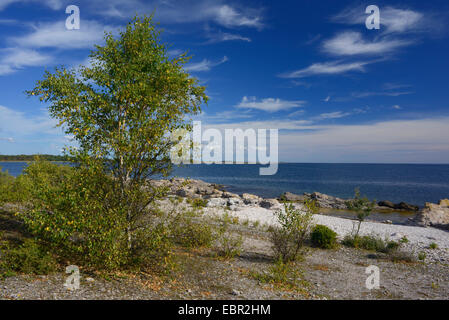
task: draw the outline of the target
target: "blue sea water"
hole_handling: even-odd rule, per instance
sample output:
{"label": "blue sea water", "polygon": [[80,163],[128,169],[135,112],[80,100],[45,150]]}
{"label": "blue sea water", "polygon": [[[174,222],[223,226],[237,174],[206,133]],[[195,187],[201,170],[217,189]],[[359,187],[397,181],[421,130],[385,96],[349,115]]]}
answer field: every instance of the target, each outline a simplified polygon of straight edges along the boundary
{"label": "blue sea water", "polygon": [[[427,202],[437,202],[441,199],[449,197],[449,165],[399,164],[316,164],[284,163],[279,165],[278,174],[271,176],[259,176],[259,165],[237,164],[214,164],[188,165],[174,169],[174,176],[187,177],[225,185],[230,192],[241,193],[245,192],[256,194],[265,197],[276,197],[287,191],[299,194],[316,191],[343,198],[349,198],[353,196],[355,188],[360,188],[362,194],[371,199],[398,202],[404,201],[411,204],[422,206]],[[14,176],[19,175],[25,166],[26,162],[0,162],[0,166]]]}

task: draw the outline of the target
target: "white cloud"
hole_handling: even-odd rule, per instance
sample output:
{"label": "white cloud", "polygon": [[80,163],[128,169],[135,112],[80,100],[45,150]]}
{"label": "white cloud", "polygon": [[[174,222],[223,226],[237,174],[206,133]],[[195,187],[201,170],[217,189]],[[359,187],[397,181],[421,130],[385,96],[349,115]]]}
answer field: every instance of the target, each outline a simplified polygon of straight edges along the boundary
{"label": "white cloud", "polygon": [[399,105],[395,105],[391,108],[398,110],[402,109]]}
{"label": "white cloud", "polygon": [[104,31],[110,31],[114,29],[113,27],[101,25],[98,22],[81,19],[80,30],[67,30],[65,26],[65,21],[60,21],[53,23],[46,23],[40,24],[34,27],[34,31],[26,35],[19,37],[15,37],[8,39],[11,42],[18,46],[38,48],[47,47],[65,49],[92,48],[94,44],[99,44],[103,39]]}
{"label": "white cloud", "polygon": [[229,60],[225,55],[221,60],[217,62],[213,62],[207,59],[203,59],[201,62],[193,63],[189,63],[189,64],[185,66],[185,69],[190,72],[202,72],[212,70],[210,69],[214,67],[222,64],[228,61]]}
{"label": "white cloud", "polygon": [[356,92],[352,94],[353,97],[358,98],[362,98],[376,96],[384,96],[395,97],[405,95],[409,95],[415,93],[411,91],[387,91],[371,92],[367,91],[369,92]]}
{"label": "white cloud", "polygon": [[240,41],[251,42],[251,39],[238,34],[234,34],[220,31],[216,33],[208,32],[207,36],[209,39],[208,43],[213,43],[229,41]]}
{"label": "white cloud", "polygon": [[[380,7],[381,29],[384,33],[393,33],[416,32],[428,31],[435,26],[430,16],[424,14],[414,10],[405,8],[396,8],[389,6],[385,7]],[[334,21],[341,23],[353,25],[359,24],[364,25],[367,15],[364,7],[352,7],[345,10],[333,17]]]}
{"label": "white cloud", "polygon": [[52,61],[52,57],[48,55],[41,54],[35,50],[20,48],[8,48],[1,50],[0,65],[0,75],[5,75],[13,73],[20,69],[25,67],[40,66],[44,65]]}
{"label": "white cloud", "polygon": [[147,1],[133,0],[128,1],[118,0],[100,1],[96,0],[89,3],[92,12],[112,17],[121,18],[129,18],[134,16],[136,12],[152,12],[156,9],[155,14],[156,19],[164,23],[183,23],[206,22],[213,22],[219,25],[229,28],[244,27],[261,29],[264,25],[261,10],[247,7],[243,5],[236,6],[224,3],[224,0],[156,0],[149,3]]}
{"label": "white cloud", "polygon": [[277,98],[268,98],[257,101],[257,97],[248,97],[244,96],[242,100],[235,108],[250,109],[254,109],[261,110],[269,112],[275,112],[279,111],[298,107],[302,107],[306,101],[290,101],[284,100]]}
{"label": "white cloud", "polygon": [[352,71],[365,72],[365,66],[373,62],[362,61],[350,62],[332,61],[334,62],[316,63],[306,68],[291,72],[285,73],[278,76],[285,78],[301,78],[309,76],[318,75],[332,75],[344,73]]}
{"label": "white cloud", "polygon": [[229,27],[250,27],[261,28],[262,26],[261,18],[257,16],[247,16],[239,12],[234,8],[228,5],[221,5],[211,9],[212,13],[213,11],[214,20],[218,23],[224,26]]}
{"label": "white cloud", "polygon": [[43,112],[37,115],[31,115],[16,111],[0,105],[0,132],[9,136],[12,137],[40,134],[61,134],[61,129],[55,128],[57,121],[49,117],[47,112]]}
{"label": "white cloud", "polygon": [[56,0],[1,0],[0,3],[0,11],[4,9],[10,5],[16,3],[24,3],[38,2],[45,5],[54,10],[58,10],[62,8],[63,2],[64,1]]}
{"label": "white cloud", "polygon": [[14,143],[14,139],[10,137],[8,138],[0,137],[0,141],[6,141],[12,143]]}
{"label": "white cloud", "polygon": [[449,134],[448,117],[442,117],[437,119],[399,120],[380,122],[370,124],[348,125],[317,126],[315,130],[310,130],[298,132],[288,132],[280,134],[280,156],[283,161],[310,162],[378,162],[413,163],[449,163],[449,142],[447,138]]}
{"label": "white cloud", "polygon": [[345,117],[350,115],[353,114],[349,112],[335,111],[337,112],[323,113],[318,116],[313,118],[315,120],[319,120],[336,119]]}
{"label": "white cloud", "polygon": [[368,42],[363,39],[361,33],[355,32],[344,32],[331,39],[324,41],[322,47],[324,52],[334,55],[350,56],[348,55],[376,55],[390,53],[400,48],[411,44],[413,42],[402,40],[386,38],[372,41],[373,42]]}
{"label": "white cloud", "polygon": [[274,121],[252,121],[215,124],[204,124],[204,129],[213,128],[220,130],[231,129],[279,129],[279,152],[281,161],[306,162],[334,162],[407,163],[449,163],[449,142],[447,138],[449,134],[449,117],[434,118],[411,120],[395,120],[372,123],[352,125],[316,125],[306,120],[293,121],[289,119]]}

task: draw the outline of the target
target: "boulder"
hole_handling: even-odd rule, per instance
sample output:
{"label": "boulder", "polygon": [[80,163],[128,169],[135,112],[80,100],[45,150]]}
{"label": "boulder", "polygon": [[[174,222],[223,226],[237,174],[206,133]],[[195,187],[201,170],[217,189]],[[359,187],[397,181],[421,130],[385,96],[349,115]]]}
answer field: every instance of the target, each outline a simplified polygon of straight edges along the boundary
{"label": "boulder", "polygon": [[430,226],[443,229],[445,230],[449,230],[449,199],[443,199],[445,200],[440,200],[439,204],[426,203],[424,208],[415,216],[414,222],[422,226]]}
{"label": "boulder", "polygon": [[300,202],[304,201],[305,196],[303,195],[299,195],[288,192],[285,192],[278,198],[282,201]]}
{"label": "boulder", "polygon": [[243,200],[238,197],[231,197],[233,198],[228,198],[227,201],[227,205],[230,207],[237,207],[243,205]]}
{"label": "boulder", "polygon": [[347,202],[343,199],[328,195],[317,192],[315,192],[309,195],[307,194],[304,195],[307,196],[312,200],[315,200],[318,207],[322,208],[341,209],[348,209],[346,203]]}
{"label": "boulder", "polygon": [[227,205],[227,200],[222,198],[212,198],[208,200],[207,207],[226,207]]}
{"label": "boulder", "polygon": [[262,199],[258,196],[252,194],[244,193],[242,195],[243,202],[247,205],[258,205],[261,200]]}
{"label": "boulder", "polygon": [[276,209],[280,208],[280,204],[278,200],[274,199],[264,199],[258,204],[262,207],[266,209]]}
{"label": "boulder", "polygon": [[409,211],[418,211],[419,209],[419,207],[417,206],[408,204],[404,202],[401,202],[395,206],[395,209]]}
{"label": "boulder", "polygon": [[380,201],[378,202],[378,206],[383,207],[385,207],[393,209],[395,208],[395,204],[393,202],[386,200],[382,201]]}

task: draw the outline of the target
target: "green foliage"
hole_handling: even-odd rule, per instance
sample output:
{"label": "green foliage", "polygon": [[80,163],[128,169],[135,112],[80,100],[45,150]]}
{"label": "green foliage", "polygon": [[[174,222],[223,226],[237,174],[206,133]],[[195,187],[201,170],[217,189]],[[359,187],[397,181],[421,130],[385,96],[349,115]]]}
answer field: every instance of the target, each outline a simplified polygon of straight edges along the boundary
{"label": "green foliage", "polygon": [[418,254],[418,258],[420,261],[424,261],[426,259],[427,255],[425,252],[419,252]]}
{"label": "green foliage", "polygon": [[0,205],[11,200],[13,196],[12,190],[12,186],[14,182],[15,178],[10,175],[9,175],[8,171],[2,171],[2,169],[0,166]]}
{"label": "green foliage", "polygon": [[402,243],[408,243],[409,241],[407,237],[405,236],[404,236],[399,240],[401,244]]}
{"label": "green foliage", "polygon": [[342,242],[343,245],[350,247],[357,248],[384,253],[392,253],[400,247],[400,243],[393,241],[385,240],[375,235],[368,235],[364,236],[354,235],[347,235]]}
{"label": "green foliage", "polygon": [[210,225],[199,219],[201,213],[194,211],[189,211],[181,210],[173,217],[168,217],[168,219],[172,219],[169,226],[171,237],[173,242],[182,246],[189,248],[210,247],[214,240],[214,230]]}
{"label": "green foliage", "polygon": [[56,271],[58,266],[57,262],[53,256],[48,250],[48,249],[39,242],[33,239],[25,239],[22,245],[14,248],[10,246],[10,244],[5,242],[0,247],[0,276],[10,276],[18,273],[44,275]]}
{"label": "green foliage", "polygon": [[438,247],[437,243],[433,242],[429,245],[430,250],[431,249],[437,249]]}
{"label": "green foliage", "polygon": [[376,201],[371,201],[366,197],[361,197],[360,192],[360,191],[357,187],[355,190],[355,195],[354,199],[345,202],[349,210],[352,210],[356,212],[358,221],[358,227],[356,232],[355,235],[359,234],[361,224],[371,213],[376,204]]}
{"label": "green foliage", "polygon": [[312,244],[320,248],[327,249],[331,249],[336,247],[337,243],[337,234],[331,229],[326,226],[322,225],[316,225],[313,229],[311,234],[311,238]]}
{"label": "green foliage", "polygon": [[280,210],[276,212],[277,221],[280,225],[279,227],[275,227],[270,231],[273,250],[277,259],[281,259],[285,262],[296,260],[302,253],[303,246],[308,237],[313,226],[313,215],[318,211],[314,202],[307,199],[304,203],[304,210],[302,211],[294,208],[293,204],[289,203],[284,203],[284,210]]}
{"label": "green foliage", "polygon": [[207,199],[197,198],[195,199],[193,199],[191,203],[192,207],[197,209],[199,208],[203,208],[207,206],[208,201]]}
{"label": "green foliage", "polygon": [[123,209],[116,194],[114,188],[118,182],[110,176],[99,166],[81,167],[75,168],[37,161],[26,168],[24,176],[32,182],[31,199],[31,207],[25,212],[21,213],[21,217],[32,234],[51,243],[61,254],[76,257],[78,261],[88,265],[101,266],[108,269],[118,267],[126,263],[130,253],[127,247],[127,239],[124,230],[127,224],[122,211]]}
{"label": "green foliage", "polygon": [[306,284],[302,279],[302,274],[300,270],[291,262],[284,262],[282,258],[278,258],[274,264],[269,268],[268,272],[262,272],[256,271],[250,272],[250,276],[254,279],[258,281],[263,284],[270,284],[274,285],[290,290],[294,290],[301,291]]}
{"label": "green foliage", "polygon": [[218,254],[225,259],[230,260],[234,259],[237,256],[241,254],[244,240],[243,241],[243,236],[233,233],[229,230],[230,224],[230,220],[222,220],[218,232]]}

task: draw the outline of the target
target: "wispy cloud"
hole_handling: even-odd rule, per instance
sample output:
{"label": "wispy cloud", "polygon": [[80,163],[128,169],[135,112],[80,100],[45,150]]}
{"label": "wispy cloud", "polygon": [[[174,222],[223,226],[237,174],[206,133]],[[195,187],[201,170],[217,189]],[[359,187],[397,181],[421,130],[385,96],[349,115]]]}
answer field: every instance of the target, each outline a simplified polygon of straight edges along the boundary
{"label": "wispy cloud", "polygon": [[318,116],[313,118],[313,120],[318,120],[316,121],[331,119],[336,119],[346,117],[352,114],[353,113],[348,112],[336,111],[337,112],[323,113]]}
{"label": "wispy cloud", "polygon": [[5,75],[13,73],[25,67],[41,66],[51,62],[52,57],[48,55],[40,53],[35,50],[20,48],[9,48],[0,50],[0,75]]}
{"label": "wispy cloud", "polygon": [[12,143],[14,143],[14,139],[10,137],[6,138],[2,137],[0,137],[0,141],[6,141]]}
{"label": "wispy cloud", "polygon": [[212,68],[222,64],[228,61],[229,60],[227,56],[225,56],[219,61],[214,62],[207,59],[203,59],[201,62],[193,63],[189,63],[189,64],[185,66],[185,69],[190,72],[203,72],[211,70]]}
{"label": "wispy cloud", "polygon": [[58,0],[1,0],[0,3],[0,11],[4,9],[10,5],[16,3],[28,3],[26,2],[33,3],[39,3],[44,5],[54,10],[58,10],[62,8],[63,4],[64,1]]}
{"label": "wispy cloud", "polygon": [[395,97],[405,95],[409,95],[415,93],[411,91],[379,91],[377,92],[373,91],[369,91],[367,92],[358,92],[352,93],[352,96],[356,98],[363,98],[375,96],[384,96]]}
{"label": "wispy cloud", "polygon": [[334,55],[344,56],[359,55],[377,55],[391,53],[402,47],[412,44],[413,42],[409,41],[389,38],[385,38],[374,40],[370,42],[363,39],[361,33],[357,32],[348,31],[337,35],[333,38],[323,42],[322,48],[324,52]]}
{"label": "wispy cloud", "polygon": [[[395,8],[391,6],[387,6],[385,7],[381,7],[381,29],[383,33],[401,33],[424,32],[433,30],[438,26],[433,14],[425,14],[409,8]],[[367,16],[365,13],[365,7],[352,7],[344,10],[332,18],[333,21],[349,25],[364,24]]]}
{"label": "wispy cloud", "polygon": [[36,115],[31,115],[13,110],[4,106],[0,106],[0,131],[12,137],[38,134],[54,134],[58,135],[62,132],[61,129],[55,128],[57,121],[53,119],[51,119],[46,111]]}
{"label": "wispy cloud", "polygon": [[282,110],[290,109],[292,108],[303,107],[306,101],[292,101],[284,100],[277,98],[267,98],[259,100],[255,97],[250,97],[244,96],[241,102],[235,107],[242,109],[253,109],[265,111],[270,112],[276,112]]}
{"label": "wispy cloud", "polygon": [[279,77],[284,78],[300,78],[317,75],[332,75],[346,73],[352,71],[365,72],[365,66],[371,63],[374,63],[374,61],[359,61],[353,62],[331,61],[333,62],[317,63],[313,64],[306,68],[290,72],[284,73],[279,75]]}
{"label": "wispy cloud", "polygon": [[89,3],[89,6],[98,13],[106,16],[126,19],[132,17],[137,12],[151,12],[155,10],[156,19],[164,23],[176,24],[177,23],[212,22],[227,28],[236,28],[243,27],[260,29],[264,27],[262,10],[242,5],[232,5],[220,0],[156,0],[151,2],[136,0],[129,1],[115,0],[104,1],[94,0]]}
{"label": "wispy cloud", "polygon": [[79,49],[82,48],[91,48],[95,44],[99,44],[102,42],[105,31],[113,31],[116,29],[111,26],[105,26],[95,21],[91,21],[83,19],[79,30],[67,30],[65,26],[65,21],[60,21],[52,23],[44,23],[33,26],[34,30],[30,33],[20,37],[13,37],[7,40],[17,46],[37,48]]}
{"label": "wispy cloud", "polygon": [[237,34],[219,31],[214,33],[209,31],[207,34],[207,38],[209,39],[207,43],[214,43],[230,41],[238,41],[251,42],[251,39],[247,37]]}

